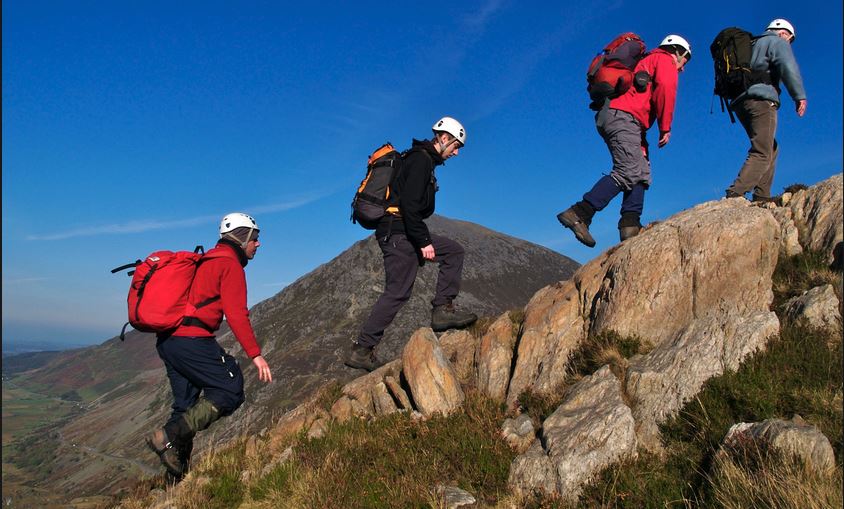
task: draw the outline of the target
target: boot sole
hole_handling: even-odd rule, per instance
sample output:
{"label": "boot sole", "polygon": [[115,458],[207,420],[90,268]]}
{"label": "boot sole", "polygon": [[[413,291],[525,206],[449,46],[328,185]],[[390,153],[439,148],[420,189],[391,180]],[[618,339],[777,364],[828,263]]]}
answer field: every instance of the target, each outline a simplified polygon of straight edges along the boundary
{"label": "boot sole", "polygon": [[450,329],[459,329],[467,327],[476,322],[478,318],[474,318],[474,319],[442,325],[435,325],[432,323],[431,327],[434,332],[443,332]]}
{"label": "boot sole", "polygon": [[590,248],[595,246],[596,242],[592,238],[591,240],[586,238],[579,233],[575,227],[577,223],[571,221],[561,214],[557,216],[558,221],[565,227],[571,230],[575,236],[578,241]]}

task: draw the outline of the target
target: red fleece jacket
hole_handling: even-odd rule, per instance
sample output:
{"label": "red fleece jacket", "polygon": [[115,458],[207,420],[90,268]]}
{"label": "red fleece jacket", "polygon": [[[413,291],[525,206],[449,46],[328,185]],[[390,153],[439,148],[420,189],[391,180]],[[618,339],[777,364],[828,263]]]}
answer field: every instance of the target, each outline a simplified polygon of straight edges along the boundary
{"label": "red fleece jacket", "polygon": [[653,79],[644,92],[638,93],[633,86],[623,95],[611,101],[609,107],[615,109],[625,111],[631,114],[648,130],[656,119],[661,133],[670,131],[675,106],[679,72],[672,54],[664,50],[657,48],[652,51],[636,65],[635,72],[646,71]]}
{"label": "red fleece jacket", "polygon": [[[199,319],[214,331],[219,330],[224,314],[235,336],[248,356],[252,358],[262,354],[250,322],[247,306],[247,290],[245,273],[234,247],[220,243],[205,255],[210,257],[199,265],[190,291],[189,302],[195,304],[220,295],[220,299],[198,309],[188,315]],[[214,337],[207,330],[199,326],[182,325],[172,335],[177,336]]]}

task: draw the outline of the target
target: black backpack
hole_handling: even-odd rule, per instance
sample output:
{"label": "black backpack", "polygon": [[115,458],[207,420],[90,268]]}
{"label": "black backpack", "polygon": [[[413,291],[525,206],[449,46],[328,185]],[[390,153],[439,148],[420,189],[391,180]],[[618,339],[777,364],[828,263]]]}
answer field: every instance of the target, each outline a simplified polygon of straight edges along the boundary
{"label": "black backpack", "polygon": [[751,33],[740,28],[732,27],[720,31],[711,44],[710,49],[714,64],[714,95],[719,96],[722,111],[726,108],[730,116],[731,122],[735,122],[731,107],[732,101],[747,90],[754,83],[771,83],[768,73],[764,71],[751,71],[751,61],[754,37]]}
{"label": "black backpack", "polygon": [[404,155],[397,150],[388,142],[378,148],[369,156],[366,175],[359,187],[354,197],[351,205],[352,209],[351,222],[360,224],[364,229],[375,230],[381,218],[389,212],[397,212],[398,208],[388,207],[391,196],[391,187],[395,178],[400,170]]}

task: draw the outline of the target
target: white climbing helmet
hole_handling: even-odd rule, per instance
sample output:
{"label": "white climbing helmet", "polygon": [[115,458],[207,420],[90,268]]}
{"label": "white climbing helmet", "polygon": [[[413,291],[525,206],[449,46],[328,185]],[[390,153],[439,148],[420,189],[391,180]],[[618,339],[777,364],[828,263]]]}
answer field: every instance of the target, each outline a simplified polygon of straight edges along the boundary
{"label": "white climbing helmet", "polygon": [[779,19],[779,18],[771,21],[767,27],[767,30],[775,30],[784,29],[789,31],[796,40],[796,34],[793,25],[785,19]]}
{"label": "white climbing helmet", "polygon": [[691,60],[692,53],[690,45],[686,39],[678,35],[674,34],[670,34],[665,37],[659,45],[660,46],[673,45],[677,45],[685,49],[687,53],[687,60]]}
{"label": "white climbing helmet", "polygon": [[222,219],[219,230],[221,239],[226,234],[238,228],[243,227],[249,228],[255,230],[259,230],[257,223],[252,217],[244,213],[236,212],[228,214]]}
{"label": "white climbing helmet", "polygon": [[461,147],[465,145],[466,139],[466,132],[462,124],[455,119],[447,116],[442,118],[432,126],[432,130],[434,133],[441,132],[447,132],[456,138],[460,144]]}

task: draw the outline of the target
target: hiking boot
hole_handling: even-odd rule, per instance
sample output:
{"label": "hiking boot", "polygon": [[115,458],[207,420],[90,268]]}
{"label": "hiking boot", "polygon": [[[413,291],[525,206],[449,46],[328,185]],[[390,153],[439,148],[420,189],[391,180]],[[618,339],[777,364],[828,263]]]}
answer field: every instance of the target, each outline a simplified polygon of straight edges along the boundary
{"label": "hiking boot", "polygon": [[344,363],[346,366],[357,369],[363,369],[370,372],[384,365],[385,362],[377,358],[374,353],[374,347],[367,347],[356,342],[353,342],[350,353],[347,357]]}
{"label": "hiking boot", "polygon": [[183,473],[182,466],[177,450],[168,438],[165,429],[161,428],[146,437],[145,441],[149,448],[159,456],[161,462],[167,470],[168,474],[180,479]]}
{"label": "hiking boot", "polygon": [[431,328],[436,332],[440,332],[454,328],[463,328],[468,326],[475,322],[478,318],[476,314],[464,311],[457,310],[453,303],[449,303],[444,305],[434,306],[432,311]]}
{"label": "hiking boot", "polygon": [[752,194],[752,202],[760,205],[764,205],[768,203],[772,203],[775,205],[779,206],[779,199],[774,197],[763,197]]}
{"label": "hiking boot", "polygon": [[557,218],[560,223],[567,228],[571,229],[578,240],[582,243],[589,247],[594,247],[596,243],[588,230],[588,226],[577,214],[571,207],[565,211],[558,214]]}
{"label": "hiking boot", "polygon": [[739,194],[731,190],[727,190],[725,196],[727,199],[732,198],[743,197],[743,195],[741,194]]}
{"label": "hiking boot", "polygon": [[640,233],[642,227],[636,226],[622,226],[624,227],[619,227],[620,241],[624,241],[630,238],[634,237]]}

